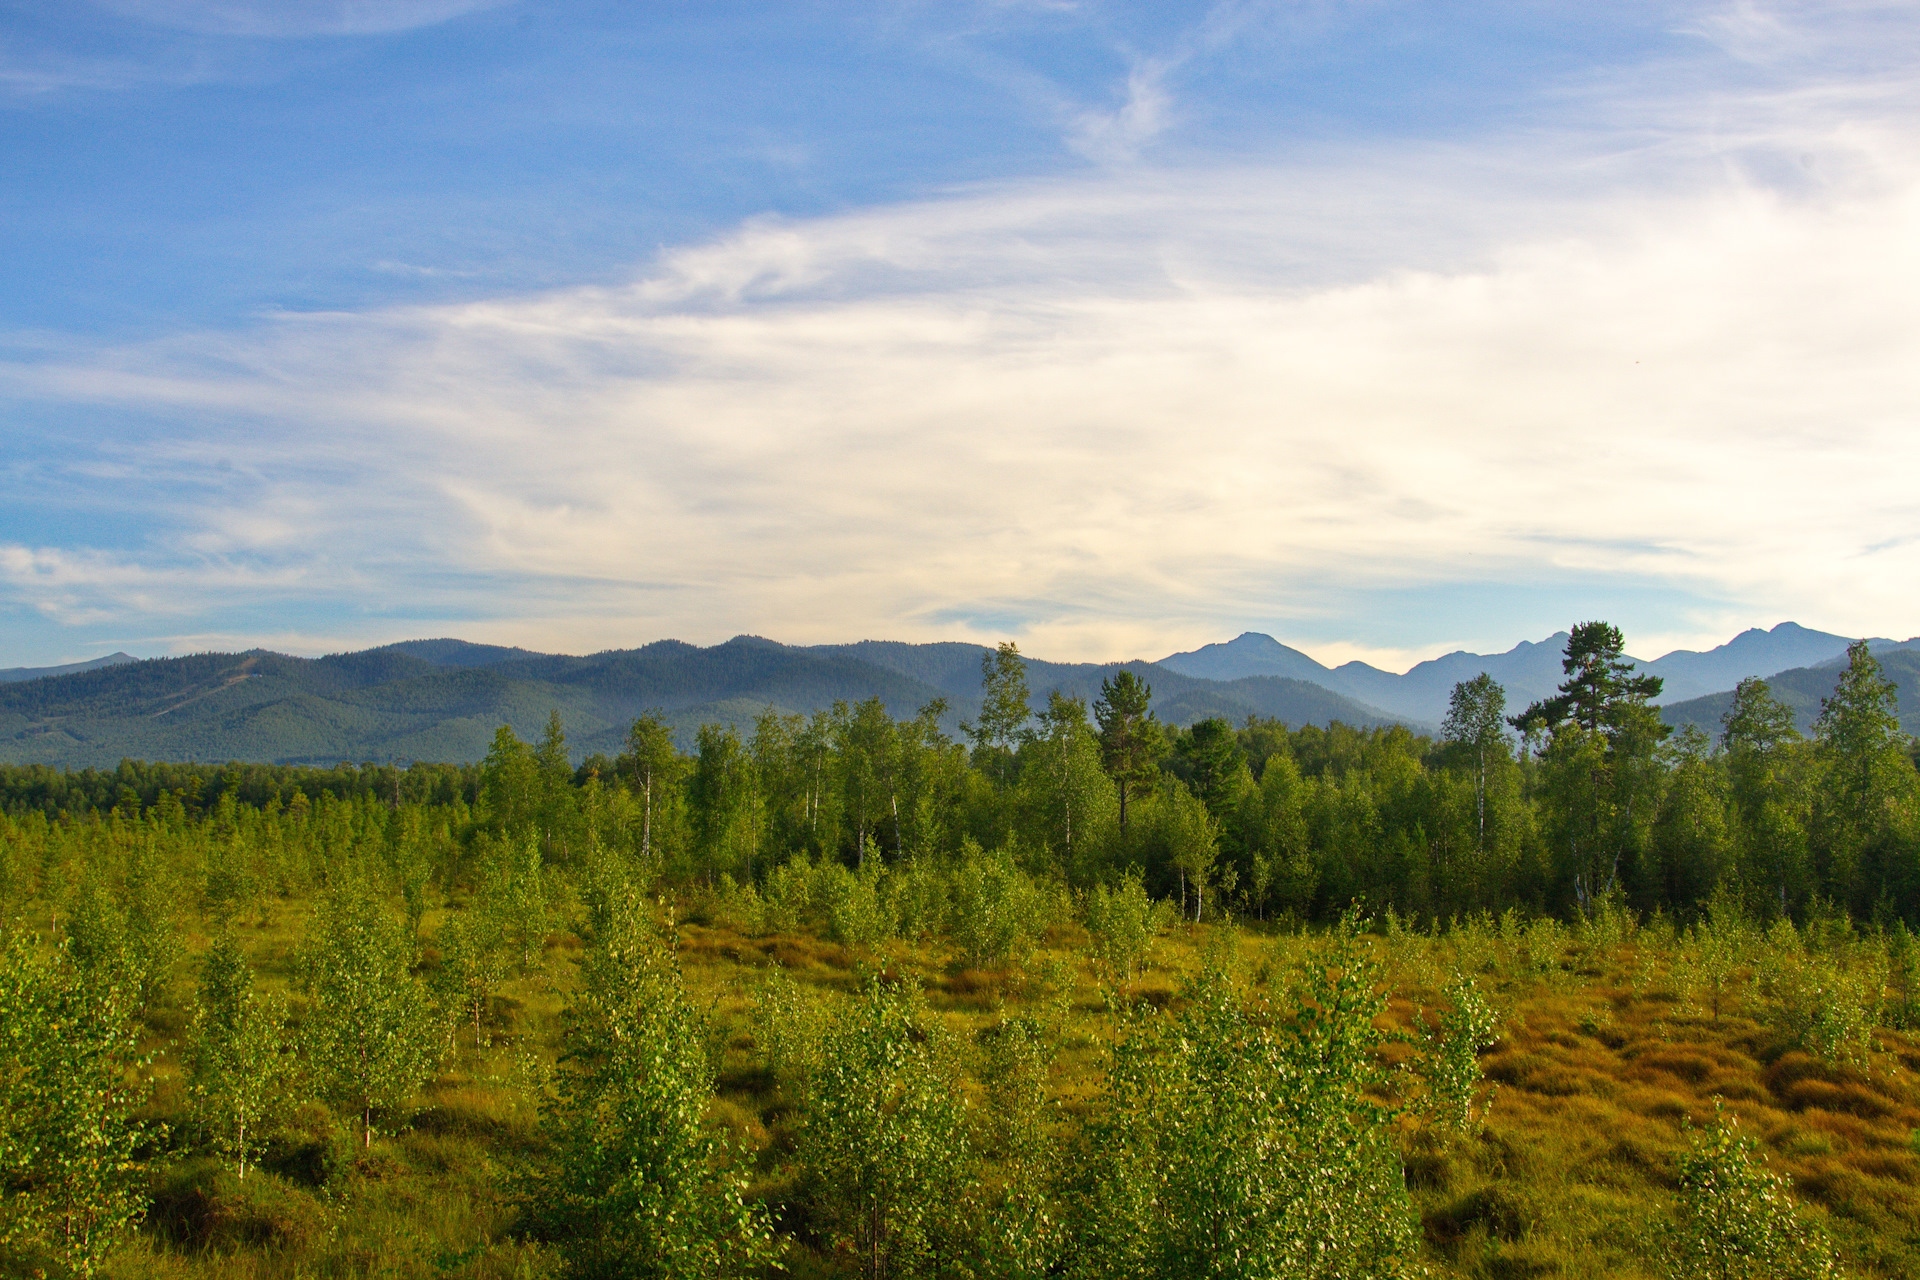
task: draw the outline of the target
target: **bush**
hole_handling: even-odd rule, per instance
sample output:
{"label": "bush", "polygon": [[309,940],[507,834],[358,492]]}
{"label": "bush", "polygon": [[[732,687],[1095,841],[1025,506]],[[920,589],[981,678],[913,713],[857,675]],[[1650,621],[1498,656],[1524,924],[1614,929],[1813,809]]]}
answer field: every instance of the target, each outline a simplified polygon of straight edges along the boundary
{"label": "bush", "polygon": [[1735,989],[1736,976],[1751,962],[1758,935],[1730,899],[1722,897],[1714,901],[1709,917],[1690,928],[1673,966],[1673,978],[1686,1008],[1698,1013],[1709,1013],[1717,1022]]}
{"label": "bush", "polygon": [[1017,867],[1010,852],[1003,849],[988,854],[969,842],[962,863],[952,876],[951,936],[971,967],[990,968],[1023,959],[1048,926],[1050,913],[1047,896]]}
{"label": "bush", "polygon": [[882,894],[883,864],[877,852],[871,852],[859,872],[850,871],[836,863],[822,869],[827,888],[829,922],[835,939],[845,945],[871,948],[893,937],[895,929],[889,902]]}
{"label": "bush", "polygon": [[1478,1054],[1496,1042],[1499,1032],[1499,1020],[1471,977],[1461,973],[1446,983],[1442,993],[1449,1006],[1431,1040],[1431,1047],[1421,1070],[1428,1085],[1428,1110],[1437,1126],[1464,1136],[1486,1109],[1476,1101],[1482,1077]]}
{"label": "bush", "polygon": [[767,875],[762,891],[764,928],[771,933],[795,933],[813,918],[815,903],[814,887],[816,878],[814,864],[803,854],[775,867]]}
{"label": "bush", "polygon": [[64,1271],[91,1277],[140,1211],[144,1178],[135,1154],[145,1134],[133,1115],[146,1099],[146,1082],[134,1083],[136,1060],[129,1016],[136,996],[108,974],[78,974],[57,959],[37,954],[25,940],[0,934],[0,1268],[9,1259],[50,1258]]}
{"label": "bush", "polygon": [[566,1011],[564,1048],[555,1096],[542,1113],[549,1156],[529,1178],[520,1202],[534,1232],[557,1245],[569,1276],[638,1279],[754,1274],[771,1256],[771,1228],[763,1210],[742,1198],[747,1177],[704,1121],[714,1082],[703,1021],[687,1000],[675,958],[647,921],[636,917],[599,943],[583,962],[583,986]]}
{"label": "bush", "polygon": [[1408,1273],[1415,1265],[1416,1227],[1388,1114],[1373,1100],[1385,1081],[1374,1054],[1382,1036],[1372,1022],[1384,1007],[1376,966],[1364,955],[1349,923],[1306,959],[1286,1000],[1271,1003],[1237,990],[1220,967],[1205,971],[1186,988],[1187,1005],[1176,1015],[1131,1012],[1126,1036],[1110,1051],[1107,1099],[1089,1124],[1075,1203],[1075,1250],[1066,1273],[1091,1280],[1168,1276],[1380,1277]]}
{"label": "bush", "polygon": [[215,1160],[196,1160],[174,1167],[156,1184],[147,1217],[148,1227],[181,1248],[230,1250],[242,1247],[300,1249],[319,1239],[326,1230],[326,1211],[312,1196],[273,1176],[257,1172],[243,1181]]}
{"label": "bush", "polygon": [[887,906],[900,937],[912,943],[920,943],[943,929],[948,918],[950,898],[947,880],[931,862],[924,858],[915,857],[896,865],[886,879],[884,891]]}
{"label": "bush", "polygon": [[826,1033],[805,1084],[800,1153],[811,1180],[817,1219],[837,1245],[851,1252],[862,1275],[878,1280],[885,1276],[918,1274],[922,1263],[932,1259],[935,1228],[962,1197],[972,1163],[965,1122],[965,1104],[946,1061],[938,1025],[925,1017],[918,992],[870,980],[860,999]]}
{"label": "bush", "polygon": [[1173,913],[1170,905],[1150,900],[1138,875],[1128,875],[1111,889],[1097,883],[1088,894],[1083,921],[1092,939],[1094,957],[1118,982],[1127,983],[1142,965],[1153,942],[1169,922]]}
{"label": "bush", "polygon": [[730,874],[722,873],[717,885],[708,898],[705,911],[712,919],[751,936],[766,932],[767,910],[764,900],[751,882],[737,883]]}
{"label": "bush", "polygon": [[1789,922],[1783,921],[1768,935],[1768,954],[1761,968],[1760,990],[1767,999],[1766,1020],[1794,1043],[1832,1064],[1843,1062],[1864,1067],[1874,1047],[1873,1035],[1880,1018],[1887,978],[1887,958],[1878,947],[1847,947],[1834,952],[1809,952],[1800,946]]}
{"label": "bush", "polygon": [[1687,1125],[1688,1146],[1678,1159],[1679,1207],[1670,1273],[1677,1280],[1827,1280],[1840,1274],[1826,1232],[1794,1209],[1787,1178],[1768,1169],[1757,1154],[1758,1140],[1743,1136],[1717,1104],[1713,1123],[1702,1131]]}

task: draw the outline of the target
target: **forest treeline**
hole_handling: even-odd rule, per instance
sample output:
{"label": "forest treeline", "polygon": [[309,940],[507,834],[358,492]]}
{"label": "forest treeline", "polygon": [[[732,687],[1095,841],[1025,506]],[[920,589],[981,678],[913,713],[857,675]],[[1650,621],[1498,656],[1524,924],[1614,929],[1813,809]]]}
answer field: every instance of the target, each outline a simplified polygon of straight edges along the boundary
{"label": "forest treeline", "polygon": [[1631,674],[1615,627],[1589,622],[1572,630],[1561,693],[1529,708],[1508,708],[1502,688],[1485,675],[1456,687],[1443,734],[1213,719],[1171,730],[1154,718],[1150,685],[1122,670],[1093,705],[1055,693],[1035,715],[1018,651],[1006,644],[983,661],[983,710],[958,741],[940,729],[941,703],[898,721],[875,699],[803,716],[764,713],[749,734],[709,724],[683,754],[658,716],[636,721],[623,754],[571,762],[558,715],[535,744],[502,727],[483,764],[314,768],[123,763],[116,771],[0,767],[0,806],[16,820],[155,815],[161,822],[237,824],[239,808],[266,819],[272,844],[299,845],[289,815],[383,807],[390,820],[433,831],[452,857],[481,838],[536,846],[542,859],[563,864],[591,846],[633,851],[669,882],[755,886],[789,860],[895,867],[959,859],[968,848],[1004,851],[1027,872],[1079,891],[1131,874],[1194,920],[1217,913],[1327,921],[1355,903],[1423,922],[1511,908],[1569,917],[1603,899],[1690,920],[1716,892],[1734,895],[1758,919],[1840,910],[1860,920],[1920,922],[1920,773],[1896,713],[1896,690],[1863,644],[1855,645],[1808,739],[1760,679],[1742,682],[1716,739],[1690,727],[1673,734],[1651,706],[1659,681]]}

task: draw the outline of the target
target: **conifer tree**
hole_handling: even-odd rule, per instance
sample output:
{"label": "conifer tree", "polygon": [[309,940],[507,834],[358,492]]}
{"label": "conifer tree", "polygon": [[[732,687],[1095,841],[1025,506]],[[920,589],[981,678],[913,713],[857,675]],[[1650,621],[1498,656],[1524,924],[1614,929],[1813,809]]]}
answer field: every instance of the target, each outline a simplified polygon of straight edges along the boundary
{"label": "conifer tree", "polygon": [[1814,733],[1823,782],[1815,815],[1828,893],[1864,915],[1881,895],[1919,890],[1909,859],[1900,850],[1911,842],[1916,822],[1916,795],[1920,787],[1898,718],[1898,693],[1863,639],[1848,646],[1848,661],[1831,696],[1823,700]]}
{"label": "conifer tree", "polygon": [[1562,664],[1566,677],[1555,696],[1532,704],[1509,722],[1524,734],[1550,733],[1543,757],[1542,797],[1551,813],[1560,855],[1563,900],[1582,911],[1590,909],[1619,889],[1622,864],[1635,856],[1646,827],[1653,819],[1658,782],[1653,753],[1670,730],[1647,703],[1661,692],[1661,678],[1634,674],[1634,664],[1624,657],[1624,640],[1618,627],[1598,621],[1576,624],[1570,634]]}
{"label": "conifer tree", "polygon": [[1101,682],[1101,696],[1092,709],[1098,727],[1102,766],[1117,785],[1119,796],[1119,827],[1123,835],[1127,827],[1129,801],[1149,792],[1165,747],[1163,730],[1150,709],[1153,688],[1131,671],[1123,669]]}

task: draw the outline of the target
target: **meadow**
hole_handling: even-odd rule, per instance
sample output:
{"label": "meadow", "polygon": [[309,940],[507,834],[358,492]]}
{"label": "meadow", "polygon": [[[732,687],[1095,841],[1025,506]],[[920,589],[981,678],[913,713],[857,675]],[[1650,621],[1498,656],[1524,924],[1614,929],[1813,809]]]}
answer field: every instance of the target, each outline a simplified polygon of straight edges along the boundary
{"label": "meadow", "polygon": [[[414,934],[405,888],[382,868],[372,901],[411,951],[397,981],[418,984],[431,1052],[404,1096],[366,1116],[326,1095],[303,1035],[320,997],[311,956],[329,888],[285,895],[256,883],[227,898],[171,868],[140,860],[140,840],[110,823],[67,833],[10,825],[13,947],[126,970],[127,990],[147,984],[122,1070],[145,1076],[127,1168],[134,1203],[121,1232],[89,1258],[13,1231],[15,1268],[131,1276],[537,1276],[583,1269],[529,1205],[548,1195],[561,1132],[552,1111],[590,956],[607,945],[609,902],[623,895],[642,939],[684,995],[683,1032],[708,1075],[697,1123],[768,1228],[768,1248],[745,1269],[804,1276],[1018,1274],[1022,1256],[1043,1274],[1097,1274],[1073,1236],[1086,1230],[1086,1159],[1112,1137],[1117,1073],[1167,1102],[1184,1084],[1115,1060],[1128,1044],[1178,1058],[1164,1026],[1196,1039],[1219,1001],[1276,1030],[1303,1007],[1302,974],[1342,966],[1365,1062],[1352,1063],[1338,1108],[1365,1113],[1392,1160],[1393,1185],[1360,1206],[1405,1274],[1509,1277],[1763,1274],[1685,1262],[1702,1192],[1685,1178],[1687,1154],[1719,1132],[1754,1142],[1749,1164],[1792,1188],[1778,1212],[1852,1274],[1900,1276],[1920,1270],[1920,1041],[1911,1032],[1913,960],[1904,931],[1863,933],[1838,917],[1763,930],[1727,906],[1684,931],[1610,907],[1570,924],[1511,911],[1417,930],[1388,912],[1333,928],[1184,920],[1126,887],[1077,896],[985,854],[971,867],[866,874],[803,862],[762,889],[664,890],[622,859],[548,875],[534,932],[501,940],[496,974],[476,1003],[447,982],[450,943],[477,896],[430,886]],[[823,1044],[886,991],[905,993],[911,1052],[875,1067],[885,1108],[911,1096],[914,1071],[951,1104],[946,1165],[904,1170],[938,1195],[930,1204],[896,1190],[894,1251],[878,1268],[838,1198],[861,1193],[816,1176],[806,1130],[824,1123],[807,1086]],[[285,1001],[274,1076],[244,1178],[194,1082],[210,950],[222,936],[237,944],[263,1001]],[[140,900],[191,903],[156,973],[141,975]],[[1144,1216],[1184,1214],[1179,1196],[1261,1193],[1244,1175],[1159,1188]],[[986,1227],[1019,1212],[1046,1225],[995,1257],[977,1247]],[[1265,1142],[1256,1120],[1225,1114],[1221,1146]],[[1200,1253],[1187,1239],[1188,1275],[1258,1274]],[[1194,1134],[1135,1134],[1163,1159]],[[1005,1051],[1010,1029],[1029,1039],[1023,1058]],[[1459,1017],[1475,998],[1484,1003],[1477,1027]],[[1368,1274],[1332,1261],[1314,1274]]]}

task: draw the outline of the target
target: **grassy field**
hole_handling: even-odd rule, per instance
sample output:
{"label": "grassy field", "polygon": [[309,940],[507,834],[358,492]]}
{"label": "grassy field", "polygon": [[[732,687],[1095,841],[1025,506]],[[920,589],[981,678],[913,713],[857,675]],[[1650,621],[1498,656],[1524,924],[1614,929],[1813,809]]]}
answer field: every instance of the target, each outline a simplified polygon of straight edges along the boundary
{"label": "grassy field", "polygon": [[[1406,1174],[1432,1272],[1452,1276],[1662,1276],[1684,1125],[1709,1123],[1718,1101],[1790,1180],[1807,1215],[1826,1224],[1852,1273],[1882,1276],[1920,1275],[1920,1038],[1880,1025],[1839,1043],[1794,1012],[1838,998],[1779,978],[1807,957],[1841,957],[1813,974],[1848,974],[1879,949],[1842,931],[1820,939],[1744,934],[1744,951],[1716,965],[1708,942],[1636,928],[1618,917],[1587,929],[1484,927],[1431,937],[1390,927],[1368,938],[1388,988],[1386,1061],[1407,1068],[1419,1062],[1448,975],[1470,971],[1499,1014],[1499,1039],[1480,1058],[1490,1105],[1470,1135],[1452,1138],[1422,1118],[1417,1072],[1390,1074]],[[539,1105],[555,1065],[562,1009],[577,978],[578,936],[550,933],[535,966],[504,985],[475,1044],[471,1027],[454,1031],[444,1064],[411,1117],[360,1148],[347,1124],[314,1103],[299,1108],[276,1136],[262,1170],[241,1181],[207,1157],[156,1155],[152,1208],[139,1234],[109,1264],[119,1277],[535,1277],[555,1271],[553,1253],[516,1235],[514,1180],[540,1149]],[[1179,1005],[1184,981],[1204,963],[1223,965],[1255,990],[1273,982],[1304,946],[1301,937],[1256,927],[1174,925],[1161,932],[1144,971],[1115,991],[1093,960],[1079,926],[1056,923],[1021,965],[982,972],[938,946],[847,947],[808,932],[759,934],[730,922],[719,904],[694,900],[676,904],[678,948],[688,990],[708,1016],[718,1085],[708,1118],[753,1152],[754,1195],[774,1207],[789,1275],[843,1275],[812,1238],[792,1163],[794,1108],[755,1042],[754,993],[777,970],[830,1007],[875,969],[919,984],[963,1051],[1010,1012],[1033,1013],[1054,1029],[1059,1048],[1051,1076],[1063,1142],[1098,1103],[1118,1004]],[[178,1126],[187,1104],[177,1053],[204,935],[193,935],[177,971],[176,991],[147,1017],[157,1081],[149,1115]],[[277,900],[238,923],[263,987],[289,990],[306,908]],[[423,920],[427,967],[443,906]],[[978,1095],[977,1063],[958,1087]]]}

